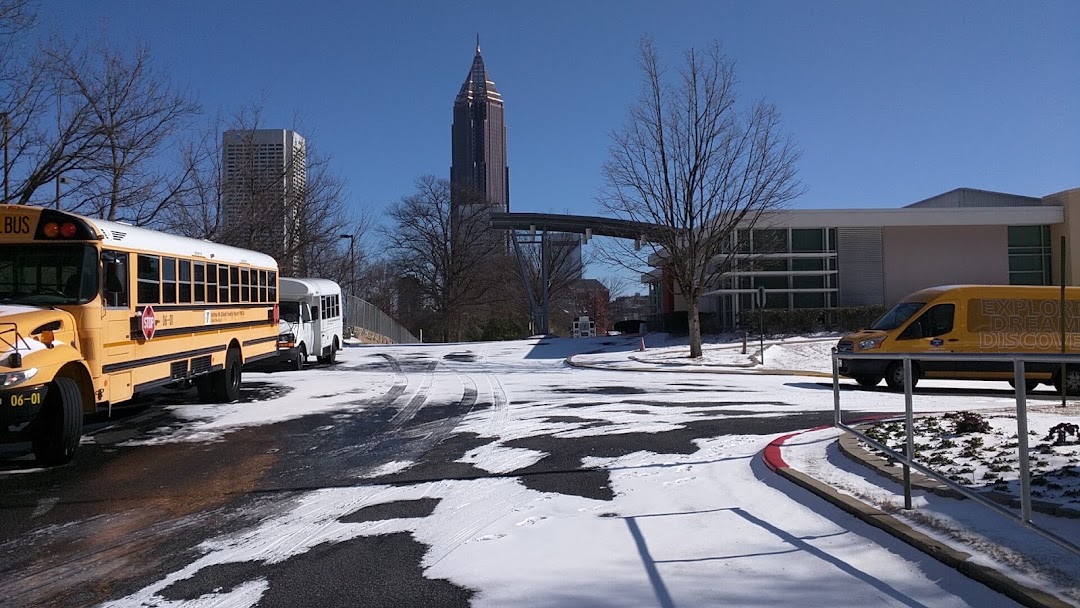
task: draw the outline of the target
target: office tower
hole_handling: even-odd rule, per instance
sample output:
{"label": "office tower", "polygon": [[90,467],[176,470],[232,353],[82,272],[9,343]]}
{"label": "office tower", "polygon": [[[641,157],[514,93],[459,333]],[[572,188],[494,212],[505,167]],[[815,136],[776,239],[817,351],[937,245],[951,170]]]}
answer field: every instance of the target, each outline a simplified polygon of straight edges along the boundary
{"label": "office tower", "polygon": [[222,182],[223,186],[222,229],[221,241],[227,244],[256,250],[273,256],[278,260],[282,274],[294,274],[297,268],[298,253],[296,244],[300,227],[300,215],[306,184],[306,145],[303,137],[291,130],[266,129],[262,130],[230,130],[223,134]]}
{"label": "office tower", "polygon": [[484,65],[478,37],[476,51],[470,71],[457,96],[453,106],[451,184],[460,187],[469,187],[482,194],[495,211],[509,211],[509,172],[507,163],[506,132],[503,101]]}

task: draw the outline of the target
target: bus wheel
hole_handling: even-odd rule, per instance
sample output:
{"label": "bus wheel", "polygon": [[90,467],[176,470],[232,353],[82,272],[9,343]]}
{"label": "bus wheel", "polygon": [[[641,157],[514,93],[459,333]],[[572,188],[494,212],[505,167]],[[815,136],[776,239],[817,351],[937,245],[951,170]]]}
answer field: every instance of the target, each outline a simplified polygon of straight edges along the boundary
{"label": "bus wheel", "polygon": [[308,356],[305,345],[301,344],[298,349],[297,354],[294,360],[294,369],[297,371],[301,371],[306,363]]}
{"label": "bus wheel", "polygon": [[[889,388],[893,390],[900,391],[904,391],[904,371],[902,361],[894,361],[887,366],[884,378]],[[911,367],[912,371],[911,386],[913,390],[916,386],[919,378],[918,367],[913,363]]]}
{"label": "bus wheel", "polygon": [[38,462],[45,466],[53,466],[65,464],[71,461],[80,442],[83,424],[83,413],[81,393],[75,381],[65,377],[57,377],[50,385],[44,406],[36,419],[32,440],[33,451]]}
{"label": "bus wheel", "polygon": [[240,351],[236,348],[230,348],[226,356],[225,369],[211,374],[211,380],[213,384],[213,390],[218,400],[223,403],[230,403],[238,400],[240,395],[241,376],[242,364],[240,358]]}
{"label": "bus wheel", "polygon": [[[1067,366],[1065,373],[1065,388],[1067,396],[1075,396],[1080,395],[1080,368],[1073,366]],[[1062,390],[1062,384],[1060,370],[1054,377],[1054,384],[1056,391],[1060,394]]]}
{"label": "bus wheel", "polygon": [[874,387],[878,385],[882,378],[881,376],[874,375],[872,376],[855,376],[854,378],[859,385],[870,388]]}

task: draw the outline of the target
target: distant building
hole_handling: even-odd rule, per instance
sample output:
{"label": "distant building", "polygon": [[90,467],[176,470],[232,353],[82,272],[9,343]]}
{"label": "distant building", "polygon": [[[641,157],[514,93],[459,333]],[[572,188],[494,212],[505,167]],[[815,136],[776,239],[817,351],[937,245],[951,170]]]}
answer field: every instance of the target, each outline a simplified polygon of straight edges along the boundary
{"label": "distant building", "polygon": [[571,233],[551,233],[546,236],[548,251],[548,258],[551,265],[550,271],[554,274],[553,281],[560,284],[578,281],[583,278],[583,269],[581,235]]}
{"label": "distant building", "polygon": [[[1066,236],[1065,284],[1080,285],[1080,194],[1080,188],[1038,197],[960,188],[900,208],[844,209],[793,209],[764,215],[753,229],[737,229],[732,244],[747,264],[724,277],[701,297],[700,311],[716,314],[723,327],[734,326],[741,312],[753,310],[753,296],[760,287],[766,290],[765,309],[810,309],[863,306],[891,306],[910,293],[931,286],[954,284],[1052,285],[1061,282],[1061,239]],[[653,269],[642,278],[649,284],[655,312],[687,311],[688,305],[658,256]]]}
{"label": "distant building", "polygon": [[488,204],[498,211],[509,211],[509,172],[507,160],[506,132],[503,101],[484,65],[480,50],[478,36],[476,51],[470,71],[455,100],[453,108],[451,184],[461,187],[469,187],[484,195]]}
{"label": "distant building", "polygon": [[297,267],[297,252],[293,242],[299,230],[300,211],[306,186],[306,141],[293,130],[262,130],[232,130],[224,132],[222,172],[223,186],[222,241],[227,244],[253,249],[274,256],[278,261],[283,274],[294,274]]}
{"label": "distant building", "polygon": [[652,305],[649,295],[636,294],[629,296],[622,296],[614,298],[611,306],[613,323],[626,320],[646,320],[652,311]]}

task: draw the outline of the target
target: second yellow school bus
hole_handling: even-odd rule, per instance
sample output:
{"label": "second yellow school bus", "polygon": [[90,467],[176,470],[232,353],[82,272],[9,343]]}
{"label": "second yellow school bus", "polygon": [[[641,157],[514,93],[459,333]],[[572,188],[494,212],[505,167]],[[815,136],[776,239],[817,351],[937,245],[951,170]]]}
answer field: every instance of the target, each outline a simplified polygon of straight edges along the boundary
{"label": "second yellow school bus", "polygon": [[169,384],[194,384],[202,402],[235,401],[239,396],[243,364],[276,356],[278,267],[274,258],[260,253],[49,209],[19,205],[0,205],[0,440],[31,440],[38,461],[50,466],[70,461],[80,441],[83,416],[129,400],[135,393]]}

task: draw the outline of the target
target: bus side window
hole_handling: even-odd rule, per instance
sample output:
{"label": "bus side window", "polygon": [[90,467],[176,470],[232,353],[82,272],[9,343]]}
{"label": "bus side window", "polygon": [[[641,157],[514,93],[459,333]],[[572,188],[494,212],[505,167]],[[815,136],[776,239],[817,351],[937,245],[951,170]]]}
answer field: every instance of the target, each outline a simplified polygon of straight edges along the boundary
{"label": "bus side window", "polygon": [[936,305],[927,310],[906,328],[898,339],[916,339],[940,336],[951,332],[953,328],[953,321],[955,310],[955,305],[950,303]]}
{"label": "bus side window", "polygon": [[320,307],[318,305],[311,307],[311,315],[313,320],[318,320],[320,317]]}
{"label": "bus side window", "polygon": [[127,289],[128,283],[128,254],[114,251],[103,251],[101,256],[104,274],[104,298],[108,307],[128,307],[130,303]]}

